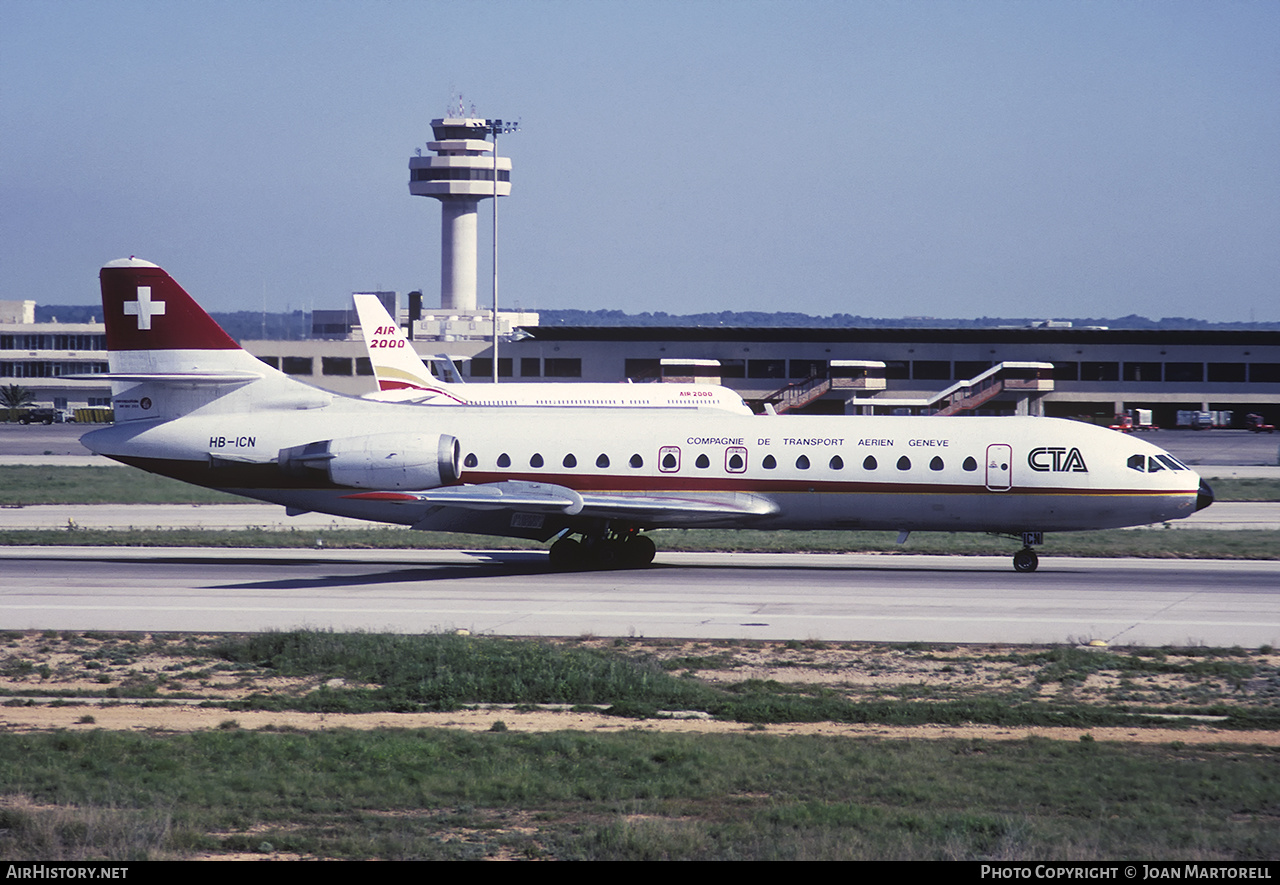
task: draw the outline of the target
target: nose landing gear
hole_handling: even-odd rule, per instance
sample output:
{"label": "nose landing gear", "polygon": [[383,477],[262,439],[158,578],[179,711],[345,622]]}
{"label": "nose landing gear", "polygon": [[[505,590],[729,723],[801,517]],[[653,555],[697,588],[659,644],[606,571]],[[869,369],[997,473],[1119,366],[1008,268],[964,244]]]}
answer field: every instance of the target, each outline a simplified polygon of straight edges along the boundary
{"label": "nose landing gear", "polygon": [[1013,555],[1013,566],[1015,571],[1023,573],[1035,572],[1038,567],[1039,557],[1032,548],[1043,544],[1043,532],[1023,532],[1019,534],[1003,533],[994,533],[1003,537],[1007,537],[1022,541],[1023,548]]}

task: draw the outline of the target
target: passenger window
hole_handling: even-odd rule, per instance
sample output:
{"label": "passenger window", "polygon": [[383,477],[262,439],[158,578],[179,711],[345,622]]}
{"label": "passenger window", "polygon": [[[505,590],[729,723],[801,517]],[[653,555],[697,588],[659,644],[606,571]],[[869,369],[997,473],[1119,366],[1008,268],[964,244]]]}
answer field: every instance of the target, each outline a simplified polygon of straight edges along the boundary
{"label": "passenger window", "polygon": [[774,456],[770,454],[771,455],[766,455],[762,462],[762,467],[765,469],[772,470],[776,468],[776,460]]}
{"label": "passenger window", "polygon": [[710,465],[710,461],[705,453],[699,455],[695,461],[695,466],[700,469],[707,469]]}
{"label": "passenger window", "polygon": [[661,470],[668,472],[675,471],[678,467],[679,461],[676,455],[672,451],[668,451],[661,457]]}
{"label": "passenger window", "polygon": [[806,470],[810,468],[810,461],[806,455],[801,455],[796,459],[795,465],[797,469]]}
{"label": "passenger window", "polygon": [[910,470],[911,466],[910,459],[904,455],[899,458],[896,465],[900,471],[905,471]]}
{"label": "passenger window", "polygon": [[530,468],[541,468],[544,463],[543,457],[539,453],[535,453],[530,459]]}
{"label": "passenger window", "polygon": [[629,461],[630,467],[638,469],[643,467],[643,458],[637,453],[632,455]]}
{"label": "passenger window", "polygon": [[478,457],[473,453],[468,453],[464,460],[464,466],[468,468],[474,468],[478,466]]}
{"label": "passenger window", "polygon": [[510,466],[511,460],[507,453],[501,453],[497,460],[497,466],[501,468],[505,468]]}
{"label": "passenger window", "polygon": [[565,468],[572,468],[576,467],[576,457],[571,453],[565,456],[562,463]]}
{"label": "passenger window", "polygon": [[935,456],[930,463],[930,469],[934,471],[940,471],[944,469],[944,464],[943,459],[939,456]]}
{"label": "passenger window", "polygon": [[1131,455],[1127,462],[1127,466],[1131,469],[1141,472],[1145,472],[1145,456],[1141,455]]}
{"label": "passenger window", "polygon": [[962,469],[969,472],[976,471],[978,466],[976,459],[969,455],[964,461],[962,465]]}
{"label": "passenger window", "polygon": [[744,466],[744,461],[742,455],[734,452],[729,458],[727,464],[727,469],[730,471],[742,471]]}
{"label": "passenger window", "polygon": [[836,455],[831,458],[829,465],[830,469],[835,470],[842,470],[844,466],[842,458],[838,455]]}
{"label": "passenger window", "polygon": [[601,469],[608,468],[610,464],[609,459],[606,454],[601,453],[596,460],[596,466]]}
{"label": "passenger window", "polygon": [[876,470],[878,466],[877,461],[874,456],[868,455],[863,462],[863,469],[869,471]]}

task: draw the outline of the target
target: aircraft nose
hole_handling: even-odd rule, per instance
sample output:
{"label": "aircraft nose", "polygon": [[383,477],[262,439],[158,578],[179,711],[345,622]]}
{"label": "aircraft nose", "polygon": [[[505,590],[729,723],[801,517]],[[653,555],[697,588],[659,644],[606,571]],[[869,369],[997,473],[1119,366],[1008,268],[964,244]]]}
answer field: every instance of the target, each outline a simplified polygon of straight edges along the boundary
{"label": "aircraft nose", "polygon": [[1199,511],[1204,509],[1214,503],[1215,497],[1211,488],[1203,479],[1200,481],[1196,504],[1196,510]]}

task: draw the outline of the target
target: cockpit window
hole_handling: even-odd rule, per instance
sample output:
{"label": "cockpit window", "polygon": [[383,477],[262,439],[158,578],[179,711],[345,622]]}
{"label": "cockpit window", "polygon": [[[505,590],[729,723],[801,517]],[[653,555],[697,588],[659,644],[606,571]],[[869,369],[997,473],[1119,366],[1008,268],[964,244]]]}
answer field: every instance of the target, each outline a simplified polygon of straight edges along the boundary
{"label": "cockpit window", "polygon": [[1146,462],[1145,456],[1141,455],[1131,455],[1127,462],[1127,466],[1131,469],[1141,472],[1145,472]]}
{"label": "cockpit window", "polygon": [[1183,470],[1188,469],[1173,457],[1164,454],[1157,456],[1159,460],[1172,470]]}
{"label": "cockpit window", "polygon": [[1149,473],[1154,473],[1166,469],[1164,465],[1157,459],[1159,458],[1153,456],[1148,459],[1148,467],[1147,469]]}

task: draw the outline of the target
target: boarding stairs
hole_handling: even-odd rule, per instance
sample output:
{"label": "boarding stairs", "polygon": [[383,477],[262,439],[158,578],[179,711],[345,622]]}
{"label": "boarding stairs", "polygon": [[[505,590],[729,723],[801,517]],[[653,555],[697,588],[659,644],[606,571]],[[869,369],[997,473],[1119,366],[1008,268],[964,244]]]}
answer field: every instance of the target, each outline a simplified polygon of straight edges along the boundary
{"label": "boarding stairs", "polygon": [[762,401],[771,405],[777,414],[802,408],[827,393],[832,388],[832,380],[829,376],[810,375],[807,379],[789,384],[765,396]]}
{"label": "boarding stairs", "polygon": [[973,378],[960,381],[934,395],[920,398],[860,398],[850,403],[857,408],[905,409],[914,414],[925,414],[943,416],[971,413],[1003,393],[1011,393],[1016,397],[1018,414],[1038,414],[1039,401],[1054,388],[1051,363],[1037,362],[1007,361],[995,365]]}

